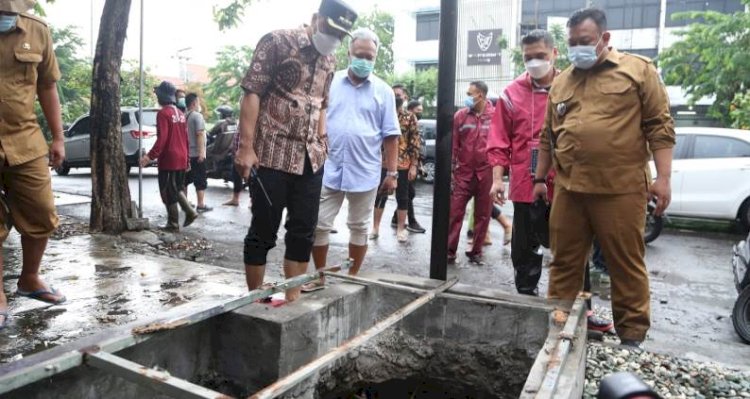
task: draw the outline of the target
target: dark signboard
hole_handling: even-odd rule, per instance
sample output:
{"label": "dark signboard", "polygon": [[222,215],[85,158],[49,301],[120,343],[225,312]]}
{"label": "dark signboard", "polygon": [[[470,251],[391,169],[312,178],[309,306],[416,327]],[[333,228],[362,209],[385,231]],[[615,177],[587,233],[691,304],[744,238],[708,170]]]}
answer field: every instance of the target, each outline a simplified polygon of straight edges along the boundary
{"label": "dark signboard", "polygon": [[502,29],[486,29],[484,30],[472,30],[468,31],[468,48],[467,65],[471,66],[476,65],[497,65],[501,64],[501,49],[499,43],[502,33]]}

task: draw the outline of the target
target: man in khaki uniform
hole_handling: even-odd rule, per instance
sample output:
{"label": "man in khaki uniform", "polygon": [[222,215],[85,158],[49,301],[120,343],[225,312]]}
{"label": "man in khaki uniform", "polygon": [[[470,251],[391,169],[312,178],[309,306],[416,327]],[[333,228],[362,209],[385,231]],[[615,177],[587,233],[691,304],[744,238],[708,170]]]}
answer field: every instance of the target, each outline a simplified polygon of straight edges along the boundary
{"label": "man in khaki uniform", "polygon": [[[57,226],[58,221],[53,200],[49,166],[60,166],[64,158],[63,131],[56,82],[60,77],[50,32],[45,22],[34,16],[24,14],[33,6],[34,0],[0,0],[0,176],[5,198],[0,209],[0,244],[8,237],[10,222],[20,232],[23,254],[22,272],[18,281],[17,294],[50,303],[57,304],[65,301],[65,296],[40,280],[39,267],[49,237]],[[37,96],[53,136],[52,144],[48,145],[40,129],[34,111],[34,103]],[[7,322],[7,299],[0,289],[0,330]],[[0,280],[2,277],[2,265],[0,261]]]}
{"label": "man in khaki uniform", "polygon": [[[650,326],[650,297],[648,275],[644,261],[645,246],[642,237],[644,228],[647,199],[649,195],[657,199],[656,214],[661,214],[669,204],[671,195],[670,182],[672,152],[675,136],[666,91],[654,66],[649,59],[620,52],[608,46],[611,34],[607,31],[605,13],[597,9],[584,9],[574,13],[568,21],[569,37],[569,57],[573,65],[557,77],[550,92],[545,124],[541,140],[539,162],[534,181],[534,198],[544,198],[546,194],[545,178],[553,164],[557,174],[550,223],[550,236],[553,259],[550,266],[549,298],[573,300],[582,288],[586,261],[595,235],[609,264],[612,281],[612,302],[615,327],[623,345],[640,346]],[[652,152],[658,174],[652,185],[645,171]]]}

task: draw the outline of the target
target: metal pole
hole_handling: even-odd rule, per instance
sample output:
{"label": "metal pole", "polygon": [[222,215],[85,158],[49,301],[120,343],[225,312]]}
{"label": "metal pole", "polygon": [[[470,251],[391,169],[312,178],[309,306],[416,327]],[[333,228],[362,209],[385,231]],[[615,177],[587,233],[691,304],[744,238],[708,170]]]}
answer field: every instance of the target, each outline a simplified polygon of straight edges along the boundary
{"label": "metal pole", "polygon": [[145,0],[140,0],[140,35],[139,86],[138,109],[138,121],[139,125],[138,148],[139,169],[138,184],[138,217],[143,218],[143,209],[142,205],[143,201],[143,168],[140,163],[140,158],[144,155],[142,154],[143,148],[142,140],[143,132],[143,101],[144,79],[144,66],[143,62],[144,46],[144,4]]}
{"label": "metal pole", "polygon": [[456,69],[457,25],[458,20],[457,5],[457,0],[441,0],[440,18],[438,87],[437,108],[436,166],[434,186],[432,239],[430,269],[430,279],[447,280],[447,253],[451,188],[451,175],[452,129],[455,99]]}

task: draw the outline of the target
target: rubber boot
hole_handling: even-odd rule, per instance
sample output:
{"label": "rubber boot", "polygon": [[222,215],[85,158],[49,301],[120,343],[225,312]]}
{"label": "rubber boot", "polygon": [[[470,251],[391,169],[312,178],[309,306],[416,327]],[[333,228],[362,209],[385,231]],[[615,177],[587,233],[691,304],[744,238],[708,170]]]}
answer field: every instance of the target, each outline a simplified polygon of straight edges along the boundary
{"label": "rubber boot", "polygon": [[183,227],[188,227],[199,215],[195,209],[190,206],[189,202],[184,193],[180,191],[177,195],[178,201],[179,204],[185,214],[185,219],[183,223]]}
{"label": "rubber boot", "polygon": [[179,205],[176,203],[167,206],[167,223],[163,230],[169,231],[173,231],[177,232],[180,228],[179,223]]}

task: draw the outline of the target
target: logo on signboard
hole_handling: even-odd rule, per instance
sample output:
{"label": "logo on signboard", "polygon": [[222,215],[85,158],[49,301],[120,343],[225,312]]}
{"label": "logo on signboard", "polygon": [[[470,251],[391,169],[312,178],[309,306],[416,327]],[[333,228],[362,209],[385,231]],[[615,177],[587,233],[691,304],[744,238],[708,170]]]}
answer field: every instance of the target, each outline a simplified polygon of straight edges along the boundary
{"label": "logo on signboard", "polygon": [[468,31],[467,65],[500,65],[502,57],[502,49],[500,48],[499,39],[502,38],[502,30],[498,29],[485,29],[481,30],[472,30]]}
{"label": "logo on signboard", "polygon": [[479,48],[482,52],[486,52],[490,47],[492,43],[492,40],[494,36],[492,31],[489,32],[489,34],[485,34],[481,31],[477,31],[476,38]]}

